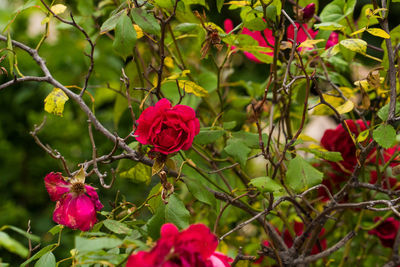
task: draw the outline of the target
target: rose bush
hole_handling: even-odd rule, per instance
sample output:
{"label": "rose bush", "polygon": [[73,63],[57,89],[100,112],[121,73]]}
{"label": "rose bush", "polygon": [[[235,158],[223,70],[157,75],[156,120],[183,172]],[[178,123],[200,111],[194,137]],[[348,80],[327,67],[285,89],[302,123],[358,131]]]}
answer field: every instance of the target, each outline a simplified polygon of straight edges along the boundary
{"label": "rose bush", "polygon": [[91,229],[97,221],[96,212],[101,210],[103,206],[99,200],[98,195],[94,188],[88,185],[86,185],[81,181],[76,181],[74,180],[70,182],[65,181],[60,172],[58,173],[50,172],[44,179],[46,189],[48,192],[51,200],[56,202],[56,206],[53,215],[53,220],[57,223],[68,227],[72,229],[78,229],[82,231],[87,231]]}
{"label": "rose bush", "polygon": [[142,144],[153,146],[154,151],[167,155],[181,150],[187,150],[191,147],[194,137],[199,133],[200,125],[199,121],[196,117],[195,111],[191,107],[184,105],[177,105],[172,107],[168,99],[164,98],[156,102],[155,106],[151,106],[144,110],[137,121],[137,127],[135,132],[136,140]]}

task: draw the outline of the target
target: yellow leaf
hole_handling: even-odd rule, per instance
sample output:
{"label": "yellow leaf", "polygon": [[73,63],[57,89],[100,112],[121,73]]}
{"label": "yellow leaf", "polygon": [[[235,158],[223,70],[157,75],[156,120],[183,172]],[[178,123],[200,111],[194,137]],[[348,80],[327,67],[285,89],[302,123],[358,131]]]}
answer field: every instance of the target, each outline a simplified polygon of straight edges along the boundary
{"label": "yellow leaf", "polygon": [[186,93],[192,93],[197,96],[201,97],[205,97],[208,96],[208,92],[202,87],[191,81],[185,80],[179,80],[178,82],[180,87],[184,89]]}
{"label": "yellow leaf", "polygon": [[49,17],[45,17],[41,22],[41,25],[43,25],[49,22],[50,20],[50,18]]}
{"label": "yellow leaf", "polygon": [[164,61],[164,63],[168,68],[172,69],[174,67],[174,63],[172,58],[170,57],[166,57]]}
{"label": "yellow leaf", "polygon": [[175,80],[179,78],[186,77],[187,74],[190,73],[190,70],[184,70],[180,73],[172,74],[172,75],[166,78],[166,80]]}
{"label": "yellow leaf", "polygon": [[45,98],[44,103],[45,103],[44,110],[50,113],[60,116],[62,116],[63,111],[65,102],[69,99],[67,95],[60,89],[58,88],[54,88],[52,92]]}
{"label": "yellow leaf", "polygon": [[77,174],[73,177],[73,181],[74,183],[76,182],[85,183],[86,174],[82,166],[81,168]]}
{"label": "yellow leaf", "polygon": [[67,7],[65,5],[61,4],[57,4],[53,6],[52,5],[51,10],[52,12],[57,15],[63,13],[66,9]]}
{"label": "yellow leaf", "polygon": [[309,136],[304,134],[300,134],[298,138],[299,139],[300,139],[307,142],[307,141],[309,142],[313,142],[317,143],[319,142],[315,139]]}
{"label": "yellow leaf", "polygon": [[356,35],[365,31],[366,29],[366,27],[364,27],[350,34],[351,36]]}
{"label": "yellow leaf", "polygon": [[376,36],[387,39],[391,38],[390,37],[390,35],[382,29],[376,28],[371,28],[367,29],[367,31],[368,32],[373,35]]}
{"label": "yellow leaf", "polygon": [[329,150],[327,150],[321,146],[317,144],[310,144],[308,148],[313,149],[314,149],[318,150],[322,152],[326,152]]}
{"label": "yellow leaf", "polygon": [[354,109],[354,104],[351,100],[347,100],[345,103],[336,108],[336,109],[340,114],[344,114],[349,112]]}
{"label": "yellow leaf", "polygon": [[299,46],[299,47],[312,48],[317,44],[326,40],[322,39],[315,39],[317,40],[311,39],[307,39],[306,41],[302,42]]}
{"label": "yellow leaf", "polygon": [[338,44],[335,44],[335,45],[329,48],[325,51],[323,52],[321,56],[323,57],[327,57],[328,58],[335,55],[340,52],[340,48]]}
{"label": "yellow leaf", "polygon": [[133,26],[136,32],[137,38],[138,39],[140,39],[144,35],[142,30],[137,24],[133,24]]}
{"label": "yellow leaf", "polygon": [[367,46],[367,42],[363,40],[359,39],[346,39],[341,41],[340,40],[340,44],[346,48],[352,51],[364,54],[366,52]]}

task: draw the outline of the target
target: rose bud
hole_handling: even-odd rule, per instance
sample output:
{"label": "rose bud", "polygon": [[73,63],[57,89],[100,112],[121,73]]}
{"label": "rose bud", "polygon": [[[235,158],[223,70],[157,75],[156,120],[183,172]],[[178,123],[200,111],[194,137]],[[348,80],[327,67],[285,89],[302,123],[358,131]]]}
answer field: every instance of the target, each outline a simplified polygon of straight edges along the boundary
{"label": "rose bud", "polygon": [[65,181],[60,172],[58,173],[50,172],[44,179],[46,188],[52,201],[56,201],[56,207],[53,214],[53,220],[57,223],[68,227],[72,229],[79,229],[83,231],[87,231],[91,229],[97,221],[96,215],[96,211],[102,210],[103,206],[99,200],[98,195],[94,188],[88,185],[85,185],[83,180],[78,179],[74,179],[70,182]]}
{"label": "rose bud", "polygon": [[184,105],[177,105],[172,107],[168,99],[165,98],[158,101],[155,106],[151,106],[144,110],[137,120],[137,127],[135,133],[137,141],[144,145],[153,145],[153,151],[166,155],[174,153],[180,150],[188,150],[192,145],[194,137],[199,133],[200,127],[199,121],[196,117],[195,111],[191,107]]}
{"label": "rose bud", "polygon": [[305,8],[301,9],[303,16],[303,20],[308,20],[312,18],[315,12],[315,4],[313,3],[308,4]]}

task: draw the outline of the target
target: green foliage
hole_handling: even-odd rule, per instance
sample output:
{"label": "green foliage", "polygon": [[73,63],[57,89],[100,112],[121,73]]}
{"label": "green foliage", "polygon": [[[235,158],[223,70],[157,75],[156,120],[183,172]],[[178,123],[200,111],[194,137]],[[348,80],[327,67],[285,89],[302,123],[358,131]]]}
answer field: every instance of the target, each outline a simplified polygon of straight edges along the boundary
{"label": "green foliage", "polygon": [[376,128],[373,132],[373,137],[376,142],[381,146],[384,148],[388,148],[392,146],[396,140],[396,131],[391,125],[383,124]]}
{"label": "green foliage", "polygon": [[311,165],[300,156],[297,156],[288,162],[287,177],[287,184],[297,192],[301,192],[309,188],[322,182],[323,174]]}

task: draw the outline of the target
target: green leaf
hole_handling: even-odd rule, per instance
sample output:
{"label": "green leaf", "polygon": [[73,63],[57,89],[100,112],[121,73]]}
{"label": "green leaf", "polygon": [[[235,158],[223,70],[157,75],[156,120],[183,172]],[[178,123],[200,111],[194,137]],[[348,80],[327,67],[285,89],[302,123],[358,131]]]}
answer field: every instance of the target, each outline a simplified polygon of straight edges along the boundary
{"label": "green leaf", "polygon": [[179,24],[174,28],[174,32],[176,32],[187,33],[192,31],[196,29],[196,28],[200,26],[196,23],[193,23],[186,22]]}
{"label": "green leaf", "polygon": [[48,231],[48,232],[52,234],[53,235],[54,235],[60,232],[64,227],[63,225],[57,225],[53,227]]}
{"label": "green leaf", "polygon": [[249,185],[251,185],[257,188],[259,191],[264,192],[274,192],[282,190],[283,188],[280,184],[268,177],[259,177],[252,179],[249,183]]}
{"label": "green leaf", "polygon": [[199,134],[194,138],[194,142],[201,145],[205,144],[209,144],[214,142],[218,139],[224,135],[225,131],[223,130],[200,130]]}
{"label": "green leaf", "polygon": [[39,258],[43,255],[52,250],[56,247],[57,247],[57,244],[52,244],[45,247],[44,247],[40,250],[34,255],[20,265],[20,267],[24,267],[25,266],[34,260],[35,260]]}
{"label": "green leaf", "polygon": [[103,221],[104,226],[114,233],[128,235],[133,231],[123,223],[111,219],[107,219]]}
{"label": "green leaf", "polygon": [[373,138],[378,144],[384,148],[389,148],[394,145],[394,144],[396,140],[396,132],[394,128],[390,125],[382,124],[384,125],[381,125],[373,131]]}
{"label": "green leaf", "polygon": [[125,10],[121,10],[120,12],[114,14],[105,21],[102,25],[100,29],[100,34],[103,34],[110,31],[114,29],[120,18],[126,12]]}
{"label": "green leaf", "polygon": [[230,130],[234,128],[234,126],[235,128],[237,124],[236,121],[230,121],[228,122],[224,122],[223,124],[223,128],[227,130]]}
{"label": "green leaf", "polygon": [[138,183],[144,183],[149,184],[152,176],[151,173],[152,168],[142,163],[138,163],[132,168],[127,171],[121,172],[119,173],[120,177],[124,178],[128,178],[132,180],[133,182]]}
{"label": "green leaf", "polygon": [[244,144],[242,140],[234,138],[228,140],[227,145],[224,149],[224,150],[238,162],[240,163],[243,168],[246,164],[248,156],[251,151],[251,149]]}
{"label": "green leaf", "polygon": [[[388,119],[389,109],[390,103],[389,103],[380,108],[379,111],[377,113],[378,117],[383,121],[386,121]],[[400,103],[396,102],[395,113],[396,115],[400,110]]]}
{"label": "green leaf", "polygon": [[342,156],[341,156],[340,152],[334,152],[325,150],[309,148],[304,148],[304,150],[315,155],[316,157],[330,161],[334,162],[338,162],[343,160]]}
{"label": "green leaf", "polygon": [[214,195],[206,189],[206,187],[198,180],[190,176],[188,176],[183,179],[188,188],[189,192],[198,200],[211,206],[214,207],[216,206],[216,201]]}
{"label": "green leaf", "polygon": [[301,192],[313,186],[321,183],[323,177],[323,173],[322,173],[316,169],[301,157],[297,155],[294,159],[290,160],[288,164],[287,175],[287,184],[297,192]]}
{"label": "green leaf", "polygon": [[159,26],[158,22],[153,15],[149,14],[144,10],[139,8],[133,8],[135,9],[131,9],[131,14],[132,18],[137,25],[145,32],[151,34],[153,34],[159,36],[161,31],[160,24]]}
{"label": "green leaf", "polygon": [[79,12],[83,15],[88,16],[92,14],[93,14],[94,10],[93,0],[87,0],[83,1],[78,1],[77,6]]}
{"label": "green leaf", "polygon": [[56,265],[56,259],[54,255],[51,251],[50,251],[45,254],[35,263],[34,267],[55,267]]}
{"label": "green leaf", "polygon": [[[244,144],[250,148],[255,149],[259,149],[260,147],[259,138],[259,134],[255,133],[248,132],[242,131],[238,131],[240,132],[234,132],[232,133],[232,137],[237,139],[241,139]],[[262,134],[262,137],[264,144],[267,142],[267,136],[266,134]]]}
{"label": "green leaf", "polygon": [[75,244],[76,248],[79,252],[83,252],[94,251],[105,249],[109,249],[117,247],[122,244],[122,240],[116,238],[102,237],[92,239],[86,238],[80,236],[76,236],[75,239]]}
{"label": "green leaf", "polygon": [[340,40],[340,45],[341,45],[350,50],[354,52],[359,52],[357,53],[365,54],[367,47],[367,42],[363,40],[359,39],[346,39],[341,41]]}
{"label": "green leaf", "polygon": [[223,6],[224,0],[216,0],[216,2],[218,13],[220,13]]}
{"label": "green leaf", "polygon": [[40,237],[32,234],[28,233],[25,231],[17,227],[9,225],[6,225],[1,228],[3,229],[10,229],[22,235],[28,239],[35,242],[40,242]]}
{"label": "green leaf", "polygon": [[114,49],[119,55],[125,59],[128,56],[132,54],[137,40],[136,32],[133,26],[131,19],[130,19],[125,12],[119,19],[115,27],[115,38],[113,44]]}
{"label": "green leaf", "polygon": [[25,258],[27,257],[29,253],[28,249],[21,244],[16,240],[10,237],[7,233],[0,231],[0,247],[2,247],[4,248],[10,252],[18,255],[23,258]]}
{"label": "green leaf", "polygon": [[179,229],[183,229],[188,227],[189,225],[190,214],[188,210],[186,208],[183,202],[174,194],[169,197],[168,202],[168,203],[165,207],[165,217],[166,221],[175,224]]}
{"label": "green leaf", "polygon": [[320,30],[337,31],[337,30],[341,31],[345,29],[346,28],[345,26],[335,22],[322,22],[324,23],[314,24],[314,26],[315,28]]}
{"label": "green leaf", "polygon": [[7,56],[9,62],[10,72],[11,76],[13,74],[13,70],[14,66],[15,56],[12,44],[12,40],[10,34],[10,32],[8,32],[7,37]]}
{"label": "green leaf", "polygon": [[354,8],[356,4],[356,0],[347,0],[349,1],[341,0],[334,0],[324,7],[325,8],[321,11],[320,18],[322,22],[339,22],[354,11]]}
{"label": "green leaf", "polygon": [[160,231],[161,227],[165,222],[165,214],[166,216],[165,210],[165,206],[162,202],[157,208],[157,209],[154,214],[148,221],[146,225],[149,236],[155,240],[157,240],[160,236]]}
{"label": "green leaf", "polygon": [[248,28],[249,30],[262,31],[267,28],[267,25],[265,21],[260,17],[256,17],[256,18],[244,22],[244,27]]}

